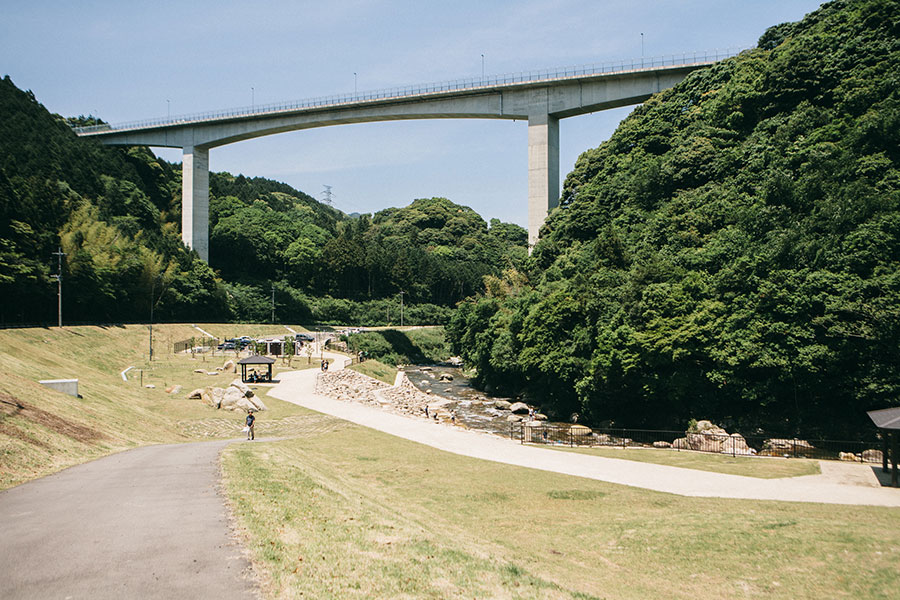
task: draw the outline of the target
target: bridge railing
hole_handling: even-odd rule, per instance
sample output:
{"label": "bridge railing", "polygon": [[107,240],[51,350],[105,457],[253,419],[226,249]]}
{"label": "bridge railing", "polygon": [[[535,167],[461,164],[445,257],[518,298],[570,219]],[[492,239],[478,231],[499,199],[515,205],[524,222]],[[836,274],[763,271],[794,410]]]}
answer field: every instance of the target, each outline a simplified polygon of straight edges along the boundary
{"label": "bridge railing", "polygon": [[112,132],[233,119],[243,117],[269,115],[306,109],[334,107],[353,104],[484,88],[495,88],[500,86],[563,80],[599,75],[634,72],[671,67],[710,64],[736,55],[747,48],[730,48],[718,50],[677,54],[587,65],[521,72],[493,76],[459,79],[428,84],[395,87],[376,90],[324,96],[294,101],[246,106],[228,109],[175,116],[73,128],[79,134],[90,134]]}

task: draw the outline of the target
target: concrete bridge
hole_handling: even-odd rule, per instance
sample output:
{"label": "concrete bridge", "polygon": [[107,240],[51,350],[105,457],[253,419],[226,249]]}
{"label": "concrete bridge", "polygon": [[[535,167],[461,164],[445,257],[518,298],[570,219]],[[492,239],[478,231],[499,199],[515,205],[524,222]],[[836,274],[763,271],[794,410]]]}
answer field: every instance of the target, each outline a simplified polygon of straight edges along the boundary
{"label": "concrete bridge", "polygon": [[679,83],[689,72],[735,54],[736,50],[646,59],[621,63],[467,80],[349,95],[128,123],[77,128],[78,135],[96,137],[104,144],[183,148],[182,240],[208,262],[209,149],[262,136],[297,130],[343,124],[412,119],[465,118],[512,119],[528,122],[528,162],[529,248],[537,242],[539,230],[549,212],[559,204],[559,119],[644,102],[653,94]]}

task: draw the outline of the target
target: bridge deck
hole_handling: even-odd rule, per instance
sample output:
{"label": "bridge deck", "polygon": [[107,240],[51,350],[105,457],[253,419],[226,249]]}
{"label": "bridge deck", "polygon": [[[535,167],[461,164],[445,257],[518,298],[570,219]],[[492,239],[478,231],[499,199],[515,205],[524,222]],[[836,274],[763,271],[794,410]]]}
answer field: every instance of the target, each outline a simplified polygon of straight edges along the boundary
{"label": "bridge deck", "polygon": [[387,101],[419,100],[482,92],[491,92],[551,83],[571,82],[619,76],[633,73],[663,71],[687,67],[705,66],[738,53],[743,49],[726,49],[608,63],[502,75],[485,78],[473,78],[347,94],[326,96],[302,100],[250,106],[182,115],[73,128],[79,136],[99,136],[124,132],[197,125],[257,117],[269,117],[319,109],[363,107]]}

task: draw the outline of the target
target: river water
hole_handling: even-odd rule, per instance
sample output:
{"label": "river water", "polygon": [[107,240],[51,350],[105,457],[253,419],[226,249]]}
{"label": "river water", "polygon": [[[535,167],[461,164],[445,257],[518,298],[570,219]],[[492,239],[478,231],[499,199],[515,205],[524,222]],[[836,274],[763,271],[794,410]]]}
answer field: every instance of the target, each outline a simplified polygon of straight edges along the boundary
{"label": "river water", "polygon": [[[509,411],[494,408],[494,401],[504,400],[515,403],[516,399],[488,396],[473,387],[468,379],[462,373],[460,368],[448,365],[434,365],[430,366],[405,366],[403,370],[411,382],[422,391],[435,394],[454,402],[454,408],[457,422],[471,429],[506,435],[510,433]],[[440,381],[441,375],[449,375],[453,381],[445,382]]]}

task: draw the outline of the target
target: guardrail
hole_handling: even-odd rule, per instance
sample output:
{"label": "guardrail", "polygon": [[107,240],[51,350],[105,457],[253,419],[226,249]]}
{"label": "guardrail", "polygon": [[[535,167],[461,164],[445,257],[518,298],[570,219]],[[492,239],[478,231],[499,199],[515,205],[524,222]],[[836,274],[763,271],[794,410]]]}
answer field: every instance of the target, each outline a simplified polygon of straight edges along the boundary
{"label": "guardrail", "polygon": [[739,47],[718,50],[668,55],[586,65],[523,72],[476,78],[466,78],[428,84],[396,87],[370,91],[324,96],[302,100],[241,107],[216,111],[193,113],[176,116],[73,128],[77,134],[85,135],[206,122],[252,116],[261,116],[314,108],[336,107],[343,105],[404,98],[441,93],[530,83],[534,83],[664,68],[708,64],[734,56],[748,48]]}

